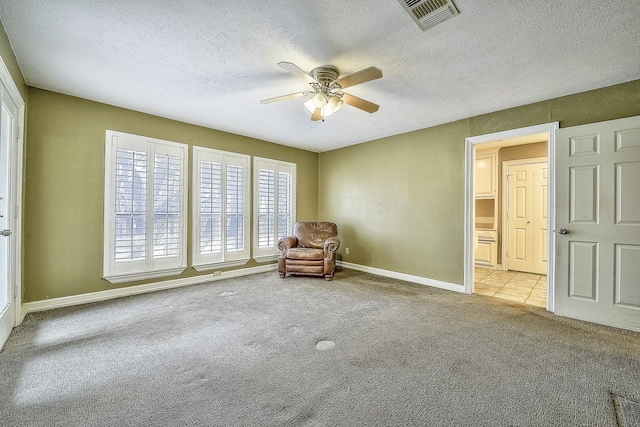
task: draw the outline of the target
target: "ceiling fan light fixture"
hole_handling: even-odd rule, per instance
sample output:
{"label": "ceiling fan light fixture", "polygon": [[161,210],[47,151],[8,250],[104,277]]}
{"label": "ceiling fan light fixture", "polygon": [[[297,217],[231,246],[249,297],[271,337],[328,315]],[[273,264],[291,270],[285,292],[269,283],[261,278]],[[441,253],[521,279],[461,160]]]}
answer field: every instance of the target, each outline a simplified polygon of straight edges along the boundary
{"label": "ceiling fan light fixture", "polygon": [[329,99],[328,106],[331,107],[332,113],[334,113],[338,111],[343,105],[343,100],[337,96],[333,96]]}
{"label": "ceiling fan light fixture", "polygon": [[322,108],[321,113],[323,117],[327,117],[333,114],[334,112],[333,108],[328,104],[324,107]]}
{"label": "ceiling fan light fixture", "polygon": [[326,104],[327,106],[327,100],[326,96],[322,93],[318,92],[313,96],[311,100],[313,104],[316,108],[323,108]]}
{"label": "ceiling fan light fixture", "polygon": [[319,107],[317,105],[314,99],[316,95],[321,95],[326,101],[327,96],[322,94],[316,94],[313,98],[303,103],[304,107],[313,115],[318,107],[319,108],[322,118],[330,116],[336,112],[341,108],[343,104],[343,100],[339,96],[333,95],[328,95],[328,100],[323,107]]}

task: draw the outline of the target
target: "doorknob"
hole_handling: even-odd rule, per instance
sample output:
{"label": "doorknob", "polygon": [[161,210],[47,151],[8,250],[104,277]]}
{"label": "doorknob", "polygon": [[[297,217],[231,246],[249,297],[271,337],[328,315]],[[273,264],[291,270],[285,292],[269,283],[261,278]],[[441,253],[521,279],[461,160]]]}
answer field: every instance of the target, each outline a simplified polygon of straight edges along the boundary
{"label": "doorknob", "polygon": [[5,230],[1,230],[3,231],[1,232],[2,236],[6,236],[7,237],[11,235],[13,233],[9,230],[7,229],[3,229]]}
{"label": "doorknob", "polygon": [[560,228],[558,231],[559,234],[568,234],[568,230],[564,228]]}

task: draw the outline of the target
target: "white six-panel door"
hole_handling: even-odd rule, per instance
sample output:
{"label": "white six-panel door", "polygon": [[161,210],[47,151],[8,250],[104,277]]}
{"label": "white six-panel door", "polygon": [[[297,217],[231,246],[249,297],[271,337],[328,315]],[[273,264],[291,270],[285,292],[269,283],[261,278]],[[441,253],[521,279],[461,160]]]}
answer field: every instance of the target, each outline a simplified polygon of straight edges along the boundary
{"label": "white six-panel door", "polygon": [[547,274],[547,190],[548,168],[546,161],[534,163],[509,165],[507,172],[507,237],[507,269],[540,274]]}
{"label": "white six-panel door", "polygon": [[632,330],[640,331],[640,117],[630,118],[560,129],[556,133],[556,251],[555,314]]}

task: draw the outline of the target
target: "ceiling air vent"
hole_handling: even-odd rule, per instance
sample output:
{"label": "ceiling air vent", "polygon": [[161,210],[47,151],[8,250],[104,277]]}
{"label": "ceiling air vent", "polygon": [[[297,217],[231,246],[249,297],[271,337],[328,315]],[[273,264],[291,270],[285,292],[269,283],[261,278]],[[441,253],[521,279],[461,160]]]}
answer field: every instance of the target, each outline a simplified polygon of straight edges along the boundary
{"label": "ceiling air vent", "polygon": [[424,31],[451,17],[459,13],[452,1],[448,0],[397,0],[400,4],[422,30]]}

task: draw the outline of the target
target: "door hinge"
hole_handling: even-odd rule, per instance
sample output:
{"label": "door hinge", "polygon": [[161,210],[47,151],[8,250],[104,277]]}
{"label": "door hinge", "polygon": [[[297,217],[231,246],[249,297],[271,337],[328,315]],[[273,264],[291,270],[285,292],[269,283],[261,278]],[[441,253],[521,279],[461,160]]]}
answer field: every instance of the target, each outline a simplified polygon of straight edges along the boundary
{"label": "door hinge", "polygon": [[17,132],[16,139],[19,140],[23,137],[23,127],[19,126],[17,126]]}

